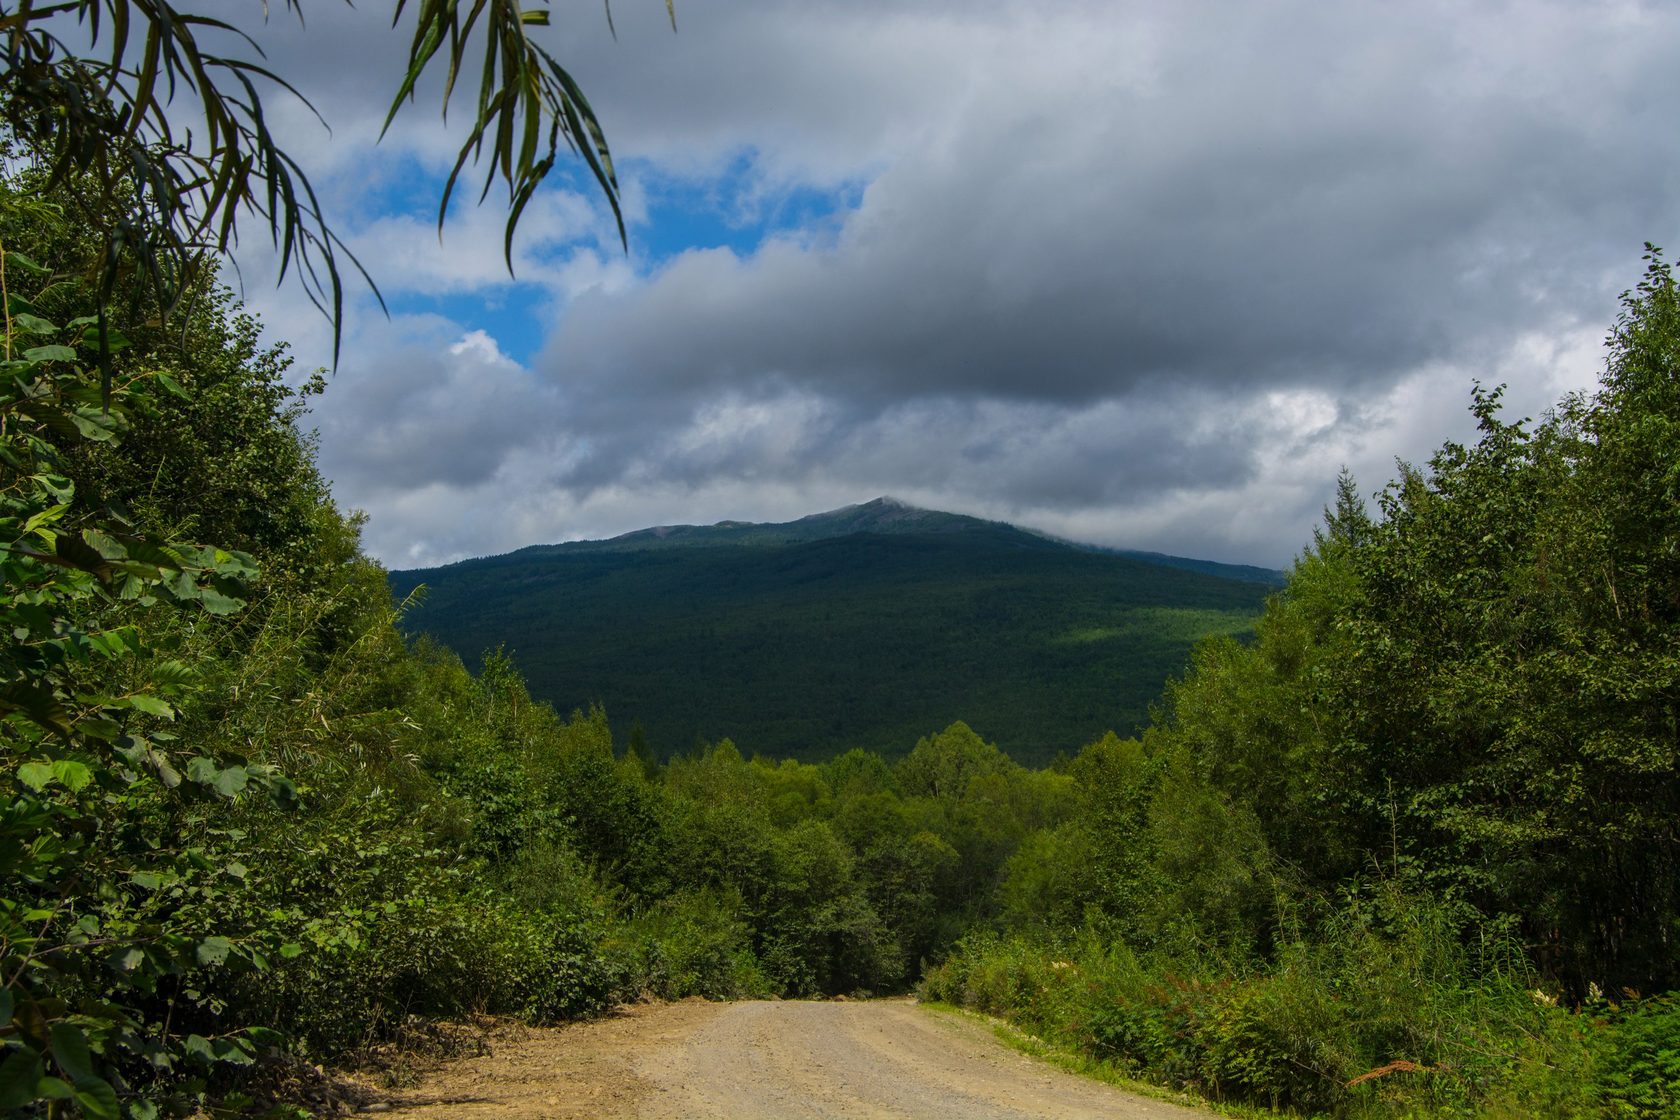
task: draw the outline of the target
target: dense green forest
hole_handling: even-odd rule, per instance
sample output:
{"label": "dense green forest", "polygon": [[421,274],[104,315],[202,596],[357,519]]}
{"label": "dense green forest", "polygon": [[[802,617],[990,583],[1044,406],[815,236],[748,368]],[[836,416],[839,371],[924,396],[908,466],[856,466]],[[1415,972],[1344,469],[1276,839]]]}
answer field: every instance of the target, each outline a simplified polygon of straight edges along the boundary
{"label": "dense green forest", "polygon": [[[104,325],[85,266],[99,247],[82,217],[98,200],[16,170],[0,186],[0,279],[7,316],[0,408],[0,614],[6,625],[0,715],[0,1112],[22,1116],[157,1117],[197,1109],[298,1114],[271,1094],[306,1061],[348,1061],[422,1018],[486,1011],[543,1021],[585,1015],[640,998],[907,991],[1008,1015],[1044,1039],[1135,1075],[1226,1100],[1336,1116],[1672,1116],[1680,1106],[1677,851],[1680,846],[1680,297],[1657,257],[1612,332],[1603,384],[1532,424],[1503,419],[1495,390],[1475,394],[1481,437],[1401,472],[1367,511],[1351,479],[1249,639],[1205,642],[1140,737],[1063,743],[1070,757],[1047,769],[1026,769],[961,722],[922,729],[895,761],[858,749],[819,763],[745,756],[726,740],[656,759],[594,709],[564,715],[534,698],[507,656],[490,654],[475,675],[443,647],[402,637],[386,580],[316,471],[302,422],[317,381],[290,389],[285,353],[259,347],[256,324],[214,286],[164,329],[144,288],[118,292]],[[107,402],[99,352],[112,355]]]}
{"label": "dense green forest", "polygon": [[[607,541],[548,546],[390,577],[399,598],[425,587],[401,619],[405,631],[430,633],[474,665],[483,650],[506,648],[536,696],[563,710],[602,704],[622,737],[638,725],[660,757],[727,736],[753,751],[816,762],[857,746],[897,758],[926,731],[962,718],[1020,762],[1040,765],[1110,730],[1139,730],[1168,677],[1182,669],[1195,642],[1214,633],[1249,633],[1269,586],[1081,548],[1004,525],[880,500],[780,525],[743,524],[646,530]],[[1248,577],[1263,570],[1210,566]]]}

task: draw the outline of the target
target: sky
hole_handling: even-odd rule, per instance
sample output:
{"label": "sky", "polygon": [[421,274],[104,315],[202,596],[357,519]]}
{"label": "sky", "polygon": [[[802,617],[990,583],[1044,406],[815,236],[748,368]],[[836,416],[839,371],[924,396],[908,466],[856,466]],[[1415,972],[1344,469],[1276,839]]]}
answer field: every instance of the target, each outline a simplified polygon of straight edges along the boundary
{"label": "sky", "polygon": [[[1471,387],[1504,383],[1509,414],[1528,417],[1595,383],[1620,293],[1639,280],[1643,242],[1680,242],[1680,7],[1655,3],[1014,2],[1010,0],[677,0],[675,32],[660,0],[618,0],[612,36],[599,4],[558,7],[540,39],[575,75],[603,121],[623,186],[628,252],[582,167],[560,167],[522,218],[510,277],[501,256],[506,194],[463,191],[438,239],[437,196],[460,141],[465,102],[444,125],[434,85],[377,137],[412,33],[375,0],[352,7],[308,3],[304,27],[280,13],[247,24],[274,68],[307,94],[332,130],[277,90],[267,107],[283,143],[309,173],[336,230],[374,276],[391,314],[352,283],[341,357],[313,411],[321,466],[342,506],[366,511],[368,551],[401,569],[662,524],[784,520],[884,495],[1112,546],[1284,567],[1308,541],[1344,466],[1367,495],[1450,439],[1472,439]],[[332,363],[330,328],[293,283],[277,286],[265,238],[249,231],[237,253],[243,296],[304,372]]]}

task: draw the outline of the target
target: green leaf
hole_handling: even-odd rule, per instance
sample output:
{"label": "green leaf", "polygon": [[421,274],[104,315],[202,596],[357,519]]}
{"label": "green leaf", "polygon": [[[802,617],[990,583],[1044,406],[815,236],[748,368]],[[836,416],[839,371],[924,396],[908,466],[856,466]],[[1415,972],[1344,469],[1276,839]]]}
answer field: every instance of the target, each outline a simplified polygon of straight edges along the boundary
{"label": "green leaf", "polygon": [[17,770],[18,780],[31,789],[37,792],[41,791],[54,779],[53,766],[47,763],[37,762],[29,762],[19,766]]}
{"label": "green leaf", "polygon": [[247,1045],[240,1040],[234,1039],[218,1039],[214,1045],[215,1058],[219,1061],[235,1065],[251,1065],[254,1059]]}
{"label": "green leaf", "polygon": [[50,1047],[55,1064],[72,1082],[95,1077],[91,1052],[85,1035],[79,1027],[64,1021],[53,1023],[50,1034]]}
{"label": "green leaf", "polygon": [[72,792],[78,792],[92,781],[92,773],[85,764],[71,760],[60,760],[52,764],[52,776]]}
{"label": "green leaf", "polygon": [[23,351],[24,358],[32,362],[41,363],[52,361],[76,361],[77,353],[73,348],[66,346],[53,344],[34,348]]}
{"label": "green leaf", "polygon": [[42,1076],[35,1085],[34,1093],[36,1097],[54,1100],[62,1100],[69,1099],[73,1096],[74,1090],[68,1082],[53,1076]]}
{"label": "green leaf", "polygon": [[42,1063],[39,1055],[25,1046],[11,1051],[0,1067],[0,1112],[12,1112],[20,1109],[34,1098],[36,1086],[42,1075]]}
{"label": "green leaf", "polygon": [[201,590],[198,597],[204,609],[212,614],[221,615],[229,615],[237,612],[245,607],[245,601],[225,595],[213,588],[206,587]]}
{"label": "green leaf", "polygon": [[162,877],[154,872],[135,872],[130,875],[130,881],[135,885],[149,891],[158,890],[162,883]]}
{"label": "green leaf", "polygon": [[70,716],[59,699],[47,688],[24,681],[15,681],[0,687],[0,714],[10,711],[20,711],[43,728],[68,736],[71,732]]}
{"label": "green leaf", "polygon": [[214,1051],[209,1041],[200,1035],[190,1033],[183,1045],[183,1050],[187,1055],[199,1057],[207,1062],[214,1060]]}
{"label": "green leaf", "polygon": [[165,756],[156,752],[152,752],[150,762],[164,788],[173,789],[181,784],[182,776]]}
{"label": "green leaf", "polygon": [[129,707],[147,714],[166,719],[174,719],[175,712],[171,705],[159,698],[143,694],[137,694],[127,697],[125,702]]}
{"label": "green leaf", "polygon": [[13,326],[17,329],[31,334],[51,334],[57,332],[58,327],[41,317],[27,313],[20,313],[12,317]]}
{"label": "green leaf", "polygon": [[189,780],[197,784],[210,785],[215,781],[220,769],[215,760],[206,756],[197,756],[188,761],[186,775]]}
{"label": "green leaf", "polygon": [[146,960],[144,952],[136,947],[130,946],[115,953],[108,959],[111,967],[122,973],[129,973],[133,972],[142,966]]}
{"label": "green leaf", "polygon": [[226,960],[233,948],[232,942],[225,937],[213,936],[203,940],[196,948],[195,955],[199,964],[206,966],[221,964]]}
{"label": "green leaf", "polygon": [[50,270],[36,262],[31,257],[16,251],[9,250],[4,252],[4,262],[7,267],[20,268],[37,275],[48,275]]}
{"label": "green leaf", "polygon": [[231,766],[221,770],[214,782],[214,788],[225,797],[232,799],[245,789],[248,783],[249,777],[245,768],[241,766]]}
{"label": "green leaf", "polygon": [[74,1085],[74,1098],[86,1115],[94,1120],[119,1120],[120,1110],[118,1099],[112,1086],[98,1077],[90,1077],[75,1080]]}
{"label": "green leaf", "polygon": [[83,438],[96,442],[109,441],[115,434],[117,426],[113,414],[86,408],[78,408],[69,414],[69,419]]}
{"label": "green leaf", "polygon": [[278,951],[280,956],[284,959],[292,959],[297,957],[303,953],[303,948],[300,944],[293,942],[289,942],[281,945]]}

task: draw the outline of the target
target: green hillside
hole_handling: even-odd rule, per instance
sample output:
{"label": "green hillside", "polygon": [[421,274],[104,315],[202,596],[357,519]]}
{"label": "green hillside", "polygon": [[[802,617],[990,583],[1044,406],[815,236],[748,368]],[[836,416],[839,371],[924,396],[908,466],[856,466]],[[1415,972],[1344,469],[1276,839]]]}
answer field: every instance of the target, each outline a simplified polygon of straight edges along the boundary
{"label": "green hillside", "polygon": [[930,731],[962,718],[1024,762],[1043,761],[1113,730],[1129,732],[1146,720],[1149,706],[1203,635],[1246,632],[1270,587],[1072,546],[1001,524],[880,500],[780,525],[728,524],[646,530],[608,541],[545,546],[435,569],[392,573],[399,597],[424,583],[428,592],[404,622],[411,632],[428,632],[470,659],[505,644],[537,695],[564,710],[600,701],[622,732],[639,720],[660,755],[686,751],[696,739],[732,738],[747,750],[814,759],[860,745],[896,754]]}

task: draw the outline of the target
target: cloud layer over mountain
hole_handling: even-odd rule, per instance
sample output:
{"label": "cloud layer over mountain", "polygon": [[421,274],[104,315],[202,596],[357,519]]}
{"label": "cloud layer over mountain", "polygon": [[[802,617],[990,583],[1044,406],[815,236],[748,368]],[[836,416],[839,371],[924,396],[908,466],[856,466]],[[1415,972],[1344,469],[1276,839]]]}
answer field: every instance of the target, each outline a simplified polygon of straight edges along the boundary
{"label": "cloud layer over mountain", "polygon": [[[1593,379],[1618,292],[1638,279],[1640,244],[1680,231],[1680,134],[1668,120],[1680,89],[1680,16],[1660,4],[1313,4],[737,3],[679,4],[675,35],[661,5],[615,6],[616,43],[595,10],[557,11],[553,38],[605,120],[625,179],[632,247],[626,258],[583,179],[557,184],[524,221],[513,283],[500,268],[500,213],[461,209],[439,247],[430,210],[455,142],[422,99],[371,149],[404,45],[375,14],[322,6],[302,33],[278,22],[264,30],[276,67],[310,90],[336,131],[330,143],[293,108],[286,119],[346,233],[399,311],[390,322],[359,308],[335,382],[317,410],[323,462],[342,501],[370,511],[369,543],[397,567],[676,520],[781,519],[883,493],[1125,546],[1279,565],[1302,545],[1344,462],[1373,490],[1407,459],[1467,432],[1471,380],[1508,381],[1513,409],[1530,414]],[[264,290],[256,245],[243,254],[249,295],[307,363],[326,361],[322,328],[291,293]]]}

